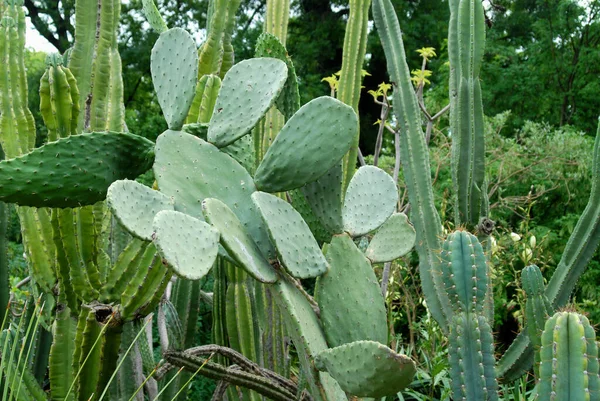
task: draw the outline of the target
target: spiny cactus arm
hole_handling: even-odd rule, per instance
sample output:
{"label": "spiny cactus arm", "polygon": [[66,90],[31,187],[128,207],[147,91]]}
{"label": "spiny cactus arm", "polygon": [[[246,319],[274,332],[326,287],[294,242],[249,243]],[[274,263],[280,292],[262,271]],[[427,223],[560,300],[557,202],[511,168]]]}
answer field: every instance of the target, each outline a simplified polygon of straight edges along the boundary
{"label": "spiny cactus arm", "polygon": [[309,102],[299,109],[283,128],[269,148],[255,174],[255,181],[258,189],[267,192],[280,192],[297,188],[322,176],[331,168],[339,162],[350,146],[357,129],[357,117],[352,109],[339,101],[329,97],[320,97]]}
{"label": "spiny cactus arm", "polygon": [[600,124],[594,146],[592,170],[592,186],[589,200],[571,235],[556,269],[546,288],[546,295],[555,308],[564,306],[568,300],[578,279],[593,256],[600,243]]}
{"label": "spiny cactus arm", "polygon": [[327,249],[326,257],[329,264],[329,271],[318,279],[315,296],[321,311],[321,319],[327,341],[331,348],[356,341],[367,340],[375,341],[383,344],[387,343],[387,318],[384,300],[376,276],[370,263],[347,234],[335,235]]}
{"label": "spiny cactus arm", "polygon": [[392,261],[405,255],[414,247],[416,234],[412,225],[410,224],[406,215],[402,213],[393,213],[378,230],[370,241],[365,254],[372,263],[378,263]]}
{"label": "spiny cactus arm", "polygon": [[[49,143],[22,156],[0,162],[1,200],[26,206],[43,207],[73,207],[93,204],[104,199],[109,185],[118,179],[133,178],[151,168],[154,157],[154,144],[145,138],[127,133],[106,132],[77,135]],[[82,147],[87,153],[81,153]]]}
{"label": "spiny cactus arm", "polygon": [[160,34],[168,29],[168,28],[153,0],[142,0],[143,11],[145,15],[148,22],[152,28]]}
{"label": "spiny cactus arm", "polygon": [[[200,79],[203,75],[210,74],[219,74],[223,55],[223,36],[226,24],[228,11],[228,0],[212,0],[210,23],[210,28],[207,33],[207,39],[200,49],[198,64],[198,72],[197,79]],[[238,2],[238,0],[232,2]]]}
{"label": "spiny cactus arm", "polygon": [[487,285],[489,273],[486,259],[481,245],[475,236],[465,231],[456,231],[448,236],[443,245],[443,249],[441,253],[441,267],[446,289],[453,310],[457,313],[463,312],[467,313],[483,314],[485,300],[489,289]]}
{"label": "spiny cactus arm", "polygon": [[[217,98],[221,87],[221,78],[216,75],[205,75],[199,80],[197,90],[202,93],[199,104],[193,103],[188,116],[188,120],[195,120],[201,123],[208,123],[213,115]],[[195,106],[197,106],[197,110],[193,110]],[[206,140],[208,138],[202,138]]]}
{"label": "spiny cactus arm", "polygon": [[348,233],[353,237],[364,235],[380,227],[392,214],[396,209],[398,201],[398,193],[396,185],[391,176],[382,170],[374,166],[362,166],[354,175],[347,187],[342,213],[344,231]]}
{"label": "spiny cactus arm", "polygon": [[[112,131],[117,131],[119,132],[126,131],[125,118],[125,107],[123,101],[123,92],[122,61],[118,49],[117,38],[114,34],[112,47],[110,51],[110,84],[109,101],[108,120],[106,124],[106,129]],[[120,13],[115,12],[113,17],[117,20],[114,25],[118,26]]]}
{"label": "spiny cactus arm", "polygon": [[572,312],[558,312],[547,321],[542,336],[541,360],[538,395],[541,400],[594,400],[600,397],[598,390],[600,379],[598,375],[598,349],[594,331],[586,317]]}
{"label": "spiny cactus arm", "polygon": [[287,202],[273,195],[262,192],[255,192],[251,197],[257,207],[268,229],[270,237],[277,251],[280,260],[287,271],[294,277],[302,279],[317,277],[327,272],[327,262],[309,228],[298,212]]}
{"label": "spiny cactus arm", "polygon": [[75,374],[73,364],[73,358],[74,354],[76,329],[77,325],[76,320],[71,317],[71,312],[69,308],[62,305],[62,310],[58,311],[53,327],[53,340],[50,352],[49,369],[49,375],[51,390],[51,399],[54,401],[62,400],[69,401],[74,401],[74,393],[67,397],[67,393],[70,385],[75,378]]}
{"label": "spiny cactus arm", "polygon": [[24,249],[27,256],[29,269],[36,282],[44,292],[52,292],[53,288],[56,283],[56,273],[54,265],[54,260],[56,252],[56,248],[53,241],[53,234],[51,224],[50,210],[44,208],[40,209],[25,207],[18,207],[17,212],[21,226],[21,231],[23,235],[23,239]]}
{"label": "spiny cactus arm", "polygon": [[260,282],[271,283],[277,282],[277,276],[275,271],[268,261],[261,253],[259,248],[248,234],[246,230],[240,221],[226,204],[217,199],[209,198],[204,200],[203,205],[204,214],[207,221],[211,223],[221,234],[221,244],[238,264],[242,267],[253,277]]}
{"label": "spiny cactus arm", "polygon": [[76,381],[70,385],[70,393],[74,393],[77,400],[81,401],[88,400],[95,393],[99,378],[102,356],[102,338],[98,339],[103,334],[102,327],[98,324],[94,311],[84,307],[79,314],[75,341],[74,368],[76,375]]}
{"label": "spiny cactus arm", "polygon": [[[270,242],[266,228],[250,197],[256,188],[251,177],[245,169],[229,156],[221,152],[214,146],[191,135],[182,132],[168,131],[159,136],[156,145],[156,160],[154,166],[155,175],[160,189],[165,195],[173,197],[175,201],[175,209],[203,220],[202,200],[209,198],[219,199],[231,209],[246,228],[251,237],[267,259],[272,257],[276,254]],[[189,174],[182,175],[183,168]]]}
{"label": "spiny cactus arm", "polygon": [[138,270],[142,270],[140,264],[148,248],[154,247],[148,242],[135,238],[134,237],[120,254],[110,270],[100,293],[99,301],[107,304],[114,302],[120,298],[132,277]]}
{"label": "spiny cactus arm", "polygon": [[127,180],[120,180],[112,183],[107,192],[107,202],[114,215],[122,226],[131,234],[136,237],[146,241],[152,241],[152,237],[153,231],[152,226],[155,215],[160,211],[165,210],[174,210],[173,200],[160,192],[143,185],[135,181]]}
{"label": "spiny cactus arm", "polygon": [[361,397],[382,397],[394,395],[410,384],[416,371],[416,365],[409,357],[396,353],[384,345],[374,341],[357,341],[326,350],[317,355],[315,359],[315,365],[317,369],[329,372],[332,376],[348,394]]}
{"label": "spiny cactus arm", "polygon": [[395,84],[394,93],[394,111],[402,131],[400,137],[401,159],[411,207],[411,219],[416,231],[416,248],[419,255],[419,266],[421,282],[427,305],[434,318],[446,332],[448,325],[448,318],[451,314],[450,304],[444,288],[439,270],[436,252],[441,249],[442,227],[439,215],[434,205],[428,151],[421,125],[421,117],[406,61],[399,23],[390,0],[374,0],[372,9],[375,23],[386,55],[388,69],[391,79]]}
{"label": "spiny cactus arm", "polygon": [[287,33],[289,20],[290,4],[290,0],[267,0],[265,19],[265,32],[269,33],[278,38],[282,45],[285,46],[287,37]]}
{"label": "spiny cactus arm", "polygon": [[455,216],[456,225],[465,224],[473,228],[479,223],[480,217],[487,217],[487,203],[484,184],[485,173],[484,158],[485,154],[483,112],[479,74],[485,42],[485,27],[483,7],[480,0],[456,0],[450,2],[451,17],[448,42],[449,46],[451,77],[450,97],[451,101],[452,159],[452,172],[457,212]]}
{"label": "spiny cactus arm", "polygon": [[155,217],[153,225],[155,234],[154,241],[158,251],[164,260],[179,276],[192,280],[198,280],[206,275],[214,263],[218,252],[219,232],[207,223],[182,213],[174,211],[160,211]]}
{"label": "spiny cactus arm", "polygon": [[57,54],[48,56],[47,62],[49,65],[41,79],[40,86],[40,110],[46,126],[48,130],[48,139],[50,142],[65,137],[76,134],[76,128],[79,111],[79,95],[75,80],[70,70],[62,65],[62,57]]}
{"label": "spiny cactus arm", "polygon": [[169,128],[175,130],[181,129],[194,99],[198,69],[196,45],[194,40],[188,32],[180,28],[173,28],[162,33],[152,49],[151,62],[151,71],[154,87],[162,110]]}
{"label": "spiny cactus arm", "polygon": [[9,280],[10,276],[9,271],[7,247],[7,240],[6,236],[7,232],[7,225],[9,213],[8,205],[0,202],[0,322],[4,322],[5,315],[8,311],[11,288]]}
{"label": "spiny cactus arm", "polygon": [[223,78],[225,75],[234,64],[235,57],[234,56],[234,50],[232,44],[232,37],[235,27],[235,15],[241,3],[241,0],[231,0],[228,2],[227,15],[222,41],[222,47],[223,51],[219,77]]}
{"label": "spiny cactus arm", "polygon": [[[362,79],[362,71],[363,61],[365,57],[368,32],[368,17],[371,0],[350,0],[350,12],[348,18],[344,40],[342,65],[339,83],[338,87],[337,98],[344,103],[352,107],[358,116],[358,108]],[[348,153],[344,158],[344,178],[341,189],[345,190],[354,174],[358,153],[359,133],[357,129],[351,146]]]}
{"label": "spiny cactus arm", "polygon": [[[287,66],[283,61],[272,58],[258,58],[243,61],[235,65],[224,78],[216,102],[214,112],[210,121],[208,135],[208,141],[221,148],[230,144],[248,133],[264,115],[273,104],[282,90],[287,77]],[[240,96],[240,90],[243,90],[243,96]]]}
{"label": "spiny cactus arm", "polygon": [[449,343],[449,357],[453,396],[455,400],[473,401],[478,400],[498,400],[498,387],[494,369],[494,353],[492,330],[484,316],[461,312],[454,316],[450,330]]}

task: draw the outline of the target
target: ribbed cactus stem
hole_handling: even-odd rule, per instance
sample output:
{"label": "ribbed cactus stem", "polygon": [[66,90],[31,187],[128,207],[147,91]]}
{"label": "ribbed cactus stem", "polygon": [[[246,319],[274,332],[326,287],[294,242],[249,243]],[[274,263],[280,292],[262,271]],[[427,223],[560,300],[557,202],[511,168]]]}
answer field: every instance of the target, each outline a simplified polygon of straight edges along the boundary
{"label": "ribbed cactus stem", "polygon": [[[352,107],[358,116],[358,109],[362,80],[362,69],[366,51],[366,46],[368,31],[368,17],[371,0],[350,0],[349,15],[345,34],[342,59],[342,65],[337,94],[337,98],[346,104]],[[355,171],[357,162],[359,138],[359,132],[357,132],[353,143],[347,155],[344,157],[342,190],[345,191]]]}
{"label": "ribbed cactus stem", "polygon": [[546,322],[541,341],[542,345],[540,351],[541,358],[539,384],[538,399],[551,401],[566,400],[600,400],[600,384],[598,358],[598,348],[594,331],[586,317],[573,312],[558,312]]}
{"label": "ribbed cactus stem", "polygon": [[235,61],[233,45],[232,44],[232,37],[235,26],[235,16],[242,0],[231,0],[228,5],[227,12],[227,17],[223,34],[223,50],[222,63],[220,69],[220,76],[222,79],[233,65]]}
{"label": "ribbed cactus stem", "polygon": [[453,398],[456,401],[498,400],[498,387],[494,367],[494,355],[493,338],[490,326],[484,317],[465,313],[460,313],[452,319],[449,340],[449,357]]}
{"label": "ribbed cactus stem", "polygon": [[9,270],[8,261],[6,232],[8,217],[8,206],[4,203],[0,202],[0,322],[3,322],[8,309],[7,309],[9,301],[11,287],[9,281]]}
{"label": "ribbed cactus stem", "polygon": [[393,6],[389,0],[374,0],[372,9],[375,23],[386,55],[388,70],[391,80],[396,83],[394,90],[394,111],[401,128],[400,142],[401,158],[409,200],[412,206],[411,219],[416,231],[416,247],[419,257],[419,267],[422,286],[427,305],[434,318],[445,331],[448,327],[448,318],[452,313],[449,301],[440,272],[437,250],[441,249],[442,228],[441,221],[433,200],[432,182],[430,173],[429,155],[421,124],[421,116],[406,60],[400,27]]}
{"label": "ribbed cactus stem", "polygon": [[456,209],[455,225],[466,224],[472,229],[479,223],[480,217],[487,217],[487,195],[484,187],[485,161],[483,109],[479,76],[485,42],[485,28],[483,8],[481,0],[451,0],[449,4],[451,13],[448,40],[448,48],[450,63],[450,115],[452,135],[452,174],[454,185]]}
{"label": "ribbed cactus stem", "polygon": [[270,33],[279,38],[279,39],[284,46],[286,45],[287,33],[289,19],[290,5],[290,0],[268,0],[267,5],[264,32]]}

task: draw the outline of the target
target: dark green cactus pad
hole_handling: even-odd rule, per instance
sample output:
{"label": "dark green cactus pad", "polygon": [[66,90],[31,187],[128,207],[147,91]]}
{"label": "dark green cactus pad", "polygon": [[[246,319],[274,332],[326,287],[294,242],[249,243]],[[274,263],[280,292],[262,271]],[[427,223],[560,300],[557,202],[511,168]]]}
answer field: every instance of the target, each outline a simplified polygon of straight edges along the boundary
{"label": "dark green cactus pad", "polygon": [[288,119],[300,108],[300,100],[298,86],[298,80],[293,63],[285,48],[278,38],[270,33],[264,32],[259,37],[256,44],[255,57],[270,57],[278,59],[286,63],[288,70],[288,76],[283,89],[276,101],[276,106],[283,115]]}
{"label": "dark green cactus pad", "polygon": [[483,313],[484,302],[488,288],[488,271],[486,258],[481,245],[475,236],[465,231],[456,231],[448,236],[443,245],[441,256],[441,268],[445,285],[453,310],[457,312],[470,312]]}
{"label": "dark green cactus pad", "polygon": [[498,386],[495,374],[495,366],[493,339],[491,328],[484,316],[464,313],[458,313],[453,319],[450,326],[449,341],[449,359],[453,400],[483,400],[498,401]]}
{"label": "dark green cactus pad", "polygon": [[179,276],[192,280],[196,280],[205,276],[213,265],[218,252],[219,232],[208,224],[186,214],[174,211],[161,211],[156,216],[153,223],[154,233],[154,241],[157,249],[163,259],[163,263],[167,263]]}
{"label": "dark green cactus pad", "polygon": [[257,246],[247,232],[243,225],[229,207],[218,199],[208,198],[203,201],[203,207],[206,220],[216,228],[221,234],[221,243],[231,257],[253,277],[257,280],[266,283],[273,283],[277,281],[277,275],[274,269],[264,257]]}
{"label": "dark green cactus pad", "polygon": [[181,129],[194,98],[197,78],[198,62],[198,55],[195,42],[191,35],[182,28],[172,28],[162,33],[152,49],[151,60],[151,74],[158,100],[169,128],[175,130]]}
{"label": "dark green cactus pad", "polygon": [[208,129],[208,123],[190,123],[192,124],[187,124],[183,125],[182,130],[184,132],[206,141],[207,137]]}
{"label": "dark green cactus pad", "polygon": [[321,319],[328,343],[331,347],[335,347],[356,341],[367,340],[383,343],[387,343],[387,318],[384,300],[376,277],[369,261],[357,247],[347,234],[334,236],[327,250],[326,257],[329,264],[329,271],[317,280],[316,297],[321,310]]}
{"label": "dark green cactus pad", "polygon": [[300,189],[296,189],[287,192],[287,196],[293,208],[299,212],[303,219],[309,227],[313,235],[319,244],[325,243],[330,241],[332,235],[325,229],[320,219],[316,217],[311,207],[308,203],[305,196]]}
{"label": "dark green cactus pad", "polygon": [[398,193],[396,185],[391,176],[384,171],[374,166],[363,166],[357,170],[350,182],[345,196],[342,214],[344,230],[354,237],[366,234],[380,227],[390,216],[396,210],[398,199]]}
{"label": "dark green cactus pad", "polygon": [[160,192],[152,189],[135,181],[125,180],[121,180],[113,183],[109,188],[107,194],[107,202],[114,215],[119,222],[129,233],[138,238],[148,241],[152,241],[153,228],[152,226],[155,215],[162,210],[174,210],[173,200]]}
{"label": "dark green cactus pad", "polygon": [[315,181],[306,184],[301,189],[314,213],[320,220],[323,226],[328,230],[330,234],[339,234],[343,232],[342,211],[342,163],[337,163],[321,177]]}
{"label": "dark green cactus pad", "polygon": [[415,243],[416,233],[412,225],[409,223],[406,215],[402,213],[393,213],[378,230],[371,240],[365,253],[368,259],[373,263],[378,263],[391,261],[403,256],[413,248]]}
{"label": "dark green cactus pad", "polygon": [[596,400],[600,399],[599,385],[598,348],[594,331],[586,317],[576,313],[566,311],[557,313],[547,320],[542,336],[540,353],[541,359],[539,374],[538,396],[540,400]]}
{"label": "dark green cactus pad", "polygon": [[358,341],[323,351],[315,357],[315,367],[319,370],[328,372],[340,385],[346,393],[359,397],[371,397],[378,398],[396,394],[410,384],[416,371],[415,363],[407,356],[398,354],[383,344],[372,341]]}
{"label": "dark green cactus pad", "polygon": [[220,148],[229,145],[248,133],[272,106],[283,87],[287,76],[287,68],[284,62],[271,58],[258,58],[243,61],[233,66],[224,77],[216,102],[214,111],[209,125],[208,140]]}
{"label": "dark green cactus pad", "polygon": [[97,132],[72,136],[49,143],[22,156],[0,162],[0,200],[9,203],[15,203],[23,206],[64,208],[90,205],[105,199],[108,188],[114,181],[127,178],[132,179],[143,173],[151,167],[154,159],[154,144],[143,137],[127,133],[105,132]]}
{"label": "dark green cactus pad", "polygon": [[158,137],[156,145],[156,161],[154,165],[154,172],[161,192],[175,199],[175,209],[203,220],[202,201],[207,198],[215,198],[221,200],[234,212],[263,254],[268,259],[275,256],[275,252],[270,242],[266,228],[250,196],[256,189],[251,177],[246,170],[230,157],[211,144],[186,133],[174,131],[167,131]]}
{"label": "dark green cactus pad", "polygon": [[255,181],[258,189],[265,192],[281,192],[297,188],[315,180],[322,176],[339,162],[349,149],[356,134],[358,125],[357,117],[352,108],[333,98],[324,96],[313,100],[301,107],[293,117],[288,120],[269,148],[255,174]]}
{"label": "dark green cactus pad", "polygon": [[328,266],[317,242],[311,233],[310,229],[301,216],[290,204],[275,196],[264,192],[257,192],[252,195],[252,199],[258,208],[268,229],[270,237],[274,244],[280,260],[287,271],[294,277],[303,279],[317,277],[327,272]]}

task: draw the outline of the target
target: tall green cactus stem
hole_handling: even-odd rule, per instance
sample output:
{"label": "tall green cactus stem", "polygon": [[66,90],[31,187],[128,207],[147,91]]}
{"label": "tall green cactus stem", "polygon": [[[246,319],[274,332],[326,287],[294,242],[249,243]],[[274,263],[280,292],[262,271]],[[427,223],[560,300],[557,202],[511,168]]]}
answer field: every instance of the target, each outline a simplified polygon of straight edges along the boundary
{"label": "tall green cactus stem", "polygon": [[9,281],[10,274],[9,273],[6,232],[9,212],[8,207],[5,203],[0,202],[0,322],[3,322],[8,309],[11,288]]}
{"label": "tall green cactus stem", "polygon": [[61,400],[70,401],[74,401],[74,394],[67,395],[69,387],[75,378],[75,373],[73,361],[74,349],[76,344],[75,339],[77,325],[75,320],[71,316],[71,312],[68,307],[62,307],[62,310],[58,311],[53,327],[53,343],[50,351],[49,372],[49,376],[51,388],[51,401],[57,401]]}
{"label": "tall green cactus stem", "polygon": [[268,0],[267,3],[265,20],[264,31],[277,37],[284,47],[286,45],[288,25],[289,20],[290,4],[290,0]]}
{"label": "tall green cactus stem", "polygon": [[465,223],[470,229],[478,225],[481,217],[487,217],[487,196],[484,185],[485,171],[484,159],[485,155],[483,109],[479,76],[485,44],[485,26],[483,6],[480,0],[451,0],[449,4],[451,13],[448,40],[448,50],[450,62],[450,116],[452,135],[452,174],[455,196],[455,222],[457,227]]}
{"label": "tall green cactus stem", "polygon": [[[198,79],[207,74],[219,74],[221,68],[223,48],[223,37],[227,21],[228,11],[228,5],[229,1],[225,0],[213,0],[211,20],[210,23],[210,29],[207,34],[207,38],[201,48],[199,53],[198,70]],[[233,3],[239,2],[236,0]]]}
{"label": "tall green cactus stem", "polygon": [[434,318],[446,332],[448,327],[448,317],[452,314],[449,300],[443,284],[436,252],[441,249],[442,227],[440,218],[434,204],[428,152],[422,128],[420,111],[411,81],[402,40],[400,26],[390,0],[374,0],[372,9],[375,23],[386,55],[388,69],[391,79],[396,85],[394,89],[394,111],[403,133],[400,138],[401,159],[411,207],[411,218],[416,230],[416,247],[419,257],[420,277],[427,305]]}
{"label": "tall green cactus stem", "polygon": [[539,350],[541,346],[541,336],[545,323],[552,311],[551,305],[544,292],[545,288],[544,286],[542,273],[537,266],[532,265],[523,269],[521,278],[523,287],[525,291],[527,299],[526,301],[525,320],[526,327],[529,340],[535,352],[535,363],[534,367],[537,377],[538,373],[540,360]]}
{"label": "tall green cactus stem", "polygon": [[222,62],[220,68],[220,73],[219,75],[222,79],[233,65],[235,60],[234,51],[232,44],[232,38],[235,27],[235,16],[242,0],[231,0],[228,2],[227,15],[224,32],[223,33],[222,45],[223,49]]}
{"label": "tall green cactus stem", "polygon": [[[337,96],[339,100],[352,107],[358,116],[358,107],[360,96],[362,77],[362,71],[363,61],[365,57],[368,32],[368,17],[371,0],[350,0],[350,10],[344,39],[341,74],[339,80]],[[344,174],[342,185],[343,192],[345,191],[354,173],[358,155],[359,133],[358,130],[348,153],[344,158],[344,164],[343,168]]]}
{"label": "tall green cactus stem", "polygon": [[159,34],[167,30],[168,28],[154,2],[154,0],[142,0],[143,11],[151,27],[159,33]]}
{"label": "tall green cactus stem", "polygon": [[574,312],[558,312],[546,322],[541,341],[542,345],[540,352],[541,358],[538,396],[539,400],[557,401],[562,400],[600,400],[600,383],[598,357],[598,350],[595,333],[587,318]]}
{"label": "tall green cactus stem", "polygon": [[69,68],[63,66],[63,61],[61,56],[57,54],[48,56],[47,61],[48,66],[40,81],[40,110],[45,124],[48,130],[48,141],[55,141],[60,138],[64,138],[76,134],[77,124],[79,113],[79,93],[76,81]]}

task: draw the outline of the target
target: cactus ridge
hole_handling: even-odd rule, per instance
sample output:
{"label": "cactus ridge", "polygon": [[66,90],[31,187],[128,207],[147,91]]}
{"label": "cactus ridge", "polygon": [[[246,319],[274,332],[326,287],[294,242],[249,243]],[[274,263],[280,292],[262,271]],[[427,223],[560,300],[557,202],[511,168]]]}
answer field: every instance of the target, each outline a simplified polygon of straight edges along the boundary
{"label": "cactus ridge", "polygon": [[255,176],[256,185],[259,190],[272,193],[285,191],[298,188],[323,176],[331,168],[338,163],[349,149],[357,129],[357,117],[352,108],[330,97],[324,96],[311,101],[300,108],[281,130],[269,148],[257,170]]}
{"label": "cactus ridge", "polygon": [[586,317],[573,312],[558,312],[547,321],[542,336],[541,357],[538,395],[540,399],[553,401],[564,400],[600,400],[598,389],[599,378],[598,373],[598,349],[595,339],[595,334]]}
{"label": "cactus ridge", "polygon": [[151,62],[151,74],[158,100],[169,128],[175,130],[181,129],[194,98],[198,71],[198,56],[195,41],[188,32],[180,28],[172,28],[162,33],[152,49]]}
{"label": "cactus ridge", "polygon": [[[213,114],[209,124],[208,141],[221,148],[229,145],[248,133],[272,106],[283,87],[287,76],[287,68],[285,63],[279,60],[271,58],[257,58],[243,61],[232,67],[224,77],[216,102]],[[239,93],[243,89],[243,96]]]}
{"label": "cactus ridge", "polygon": [[223,246],[235,261],[239,265],[245,269],[250,275],[260,282],[273,283],[277,280],[277,275],[267,259],[263,256],[258,247],[247,232],[244,226],[237,217],[226,204],[217,199],[209,198],[203,201],[203,210],[207,221],[221,233],[220,241]]}
{"label": "cactus ridge", "polygon": [[142,0],[142,9],[145,16],[148,22],[152,28],[160,34],[169,29],[168,28],[153,0]]}
{"label": "cactus ridge", "polygon": [[49,143],[22,156],[0,162],[0,200],[26,206],[63,208],[90,205],[104,199],[109,185],[116,180],[135,177],[149,169],[153,161],[153,143],[142,137],[127,133],[99,132],[73,136]]}
{"label": "cactus ridge", "polygon": [[415,364],[409,357],[396,353],[386,346],[375,341],[357,341],[323,351],[315,356],[315,367],[320,370],[329,372],[345,391],[353,396],[378,398],[397,394],[411,383],[416,370]]}
{"label": "cactus ridge", "polygon": [[375,341],[383,344],[387,343],[387,319],[384,299],[377,279],[369,261],[357,247],[347,234],[334,236],[327,250],[326,257],[329,264],[329,271],[317,280],[316,297],[321,310],[321,318],[328,344],[333,347],[356,341],[365,340]]}
{"label": "cactus ridge", "polygon": [[342,211],[342,215],[344,230],[354,237],[360,236],[368,233],[378,228],[390,217],[397,207],[398,197],[397,187],[391,176],[382,170],[374,166],[362,166],[355,174],[352,178],[348,186],[345,197]]}
{"label": "cactus ridge", "polygon": [[256,205],[268,229],[269,234],[284,267],[293,277],[303,279],[317,277],[327,272],[328,268],[327,262],[309,228],[299,213],[287,202],[273,195],[262,192],[255,192],[252,196],[252,200]]}
{"label": "cactus ridge", "polygon": [[408,218],[404,213],[393,213],[378,230],[370,241],[365,253],[368,259],[373,263],[378,263],[391,261],[406,255],[414,247],[416,234],[413,226],[409,223]]}
{"label": "cactus ridge", "polygon": [[156,215],[153,223],[155,243],[157,249],[163,259],[163,263],[167,263],[179,276],[192,280],[197,280],[205,276],[212,267],[218,252],[219,232],[208,224],[186,214],[174,211],[163,210]]}

